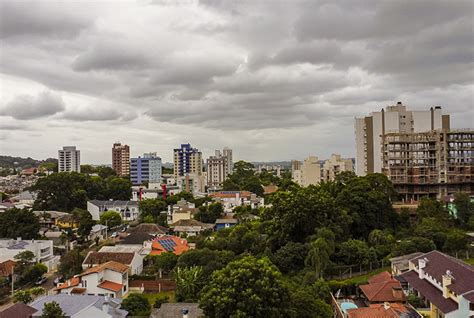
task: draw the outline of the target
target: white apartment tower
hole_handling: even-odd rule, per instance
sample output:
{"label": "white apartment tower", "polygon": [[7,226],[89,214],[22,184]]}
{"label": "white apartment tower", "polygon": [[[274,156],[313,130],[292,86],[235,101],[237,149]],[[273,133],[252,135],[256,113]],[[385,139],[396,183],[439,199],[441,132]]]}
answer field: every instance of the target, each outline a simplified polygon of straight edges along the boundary
{"label": "white apartment tower", "polygon": [[409,111],[400,101],[394,106],[388,106],[380,111],[372,112],[369,116],[355,119],[356,151],[356,171],[357,175],[362,176],[371,173],[381,173],[383,168],[382,137],[388,133],[419,133],[450,128],[450,119],[449,115],[443,115],[440,106],[432,107],[428,110],[424,111]]}
{"label": "white apartment tower", "polygon": [[64,146],[63,149],[58,151],[58,172],[80,172],[80,151],[76,150],[76,146]]}
{"label": "white apartment tower", "polygon": [[215,150],[215,155],[208,158],[207,161],[207,185],[210,187],[221,187],[228,175],[232,173],[233,166],[232,155],[232,149],[225,147],[222,152],[219,150]]}

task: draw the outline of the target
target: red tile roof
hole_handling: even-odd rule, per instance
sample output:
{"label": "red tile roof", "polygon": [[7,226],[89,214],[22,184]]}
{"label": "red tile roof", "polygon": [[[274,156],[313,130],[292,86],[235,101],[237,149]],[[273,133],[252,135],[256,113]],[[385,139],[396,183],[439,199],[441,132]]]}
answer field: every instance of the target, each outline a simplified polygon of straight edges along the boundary
{"label": "red tile roof", "polygon": [[392,277],[388,272],[383,272],[379,274],[374,276],[369,280],[369,284],[359,286],[362,291],[370,302],[401,302],[406,300],[406,297],[403,292],[400,282]]}
{"label": "red tile roof", "polygon": [[76,286],[78,286],[80,282],[80,278],[78,277],[74,277],[68,280],[65,283],[58,285],[59,286],[55,289],[59,290],[68,288]]}
{"label": "red tile roof", "polygon": [[159,255],[162,253],[168,252],[165,248],[161,243],[162,240],[168,240],[170,239],[174,241],[176,245],[174,246],[173,247],[173,251],[169,251],[177,255],[179,255],[188,250],[189,248],[188,244],[186,239],[183,239],[175,236],[171,236],[167,235],[169,236],[165,236],[158,238],[155,239],[152,244],[152,250],[149,255]]}
{"label": "red tile roof", "polygon": [[[347,311],[348,318],[398,318],[402,317],[402,314],[406,314],[414,311],[413,309],[409,308],[402,304],[391,303],[387,309],[384,306],[384,304],[373,304],[368,307],[363,307],[359,308],[349,309]],[[415,316],[409,316],[412,317],[417,317]]]}
{"label": "red tile roof", "polygon": [[113,261],[109,261],[109,262],[104,263],[93,267],[86,270],[79,275],[80,276],[89,275],[87,274],[93,273],[97,273],[103,271],[107,269],[122,273],[124,273],[128,271],[129,267],[127,265]]}
{"label": "red tile roof", "polygon": [[117,283],[106,280],[105,280],[100,284],[97,286],[104,289],[111,290],[117,292],[121,291],[121,290],[123,286],[122,284]]}

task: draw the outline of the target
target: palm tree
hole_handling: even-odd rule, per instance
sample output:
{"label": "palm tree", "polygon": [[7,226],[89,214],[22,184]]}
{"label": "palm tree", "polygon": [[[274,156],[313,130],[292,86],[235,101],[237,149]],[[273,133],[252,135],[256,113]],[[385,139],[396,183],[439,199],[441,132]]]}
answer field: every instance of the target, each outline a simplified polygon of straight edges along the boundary
{"label": "palm tree", "polygon": [[176,296],[181,301],[197,301],[197,295],[202,285],[202,275],[203,271],[201,266],[192,266],[190,267],[177,267],[175,270],[175,279],[177,287],[177,291]]}
{"label": "palm tree", "polygon": [[305,265],[313,268],[316,273],[318,278],[321,277],[323,273],[327,267],[329,263],[331,254],[331,248],[326,239],[322,238],[318,238],[318,239],[312,242],[307,256],[305,260]]}

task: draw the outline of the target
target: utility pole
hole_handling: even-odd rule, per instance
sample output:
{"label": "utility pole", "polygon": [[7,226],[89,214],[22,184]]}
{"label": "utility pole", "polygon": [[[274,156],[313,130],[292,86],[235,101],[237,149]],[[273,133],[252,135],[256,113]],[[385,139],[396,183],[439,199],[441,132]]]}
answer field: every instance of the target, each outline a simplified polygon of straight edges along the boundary
{"label": "utility pole", "polygon": [[12,272],[11,276],[12,274],[11,283],[11,294],[13,297],[14,291],[14,265],[12,265]]}

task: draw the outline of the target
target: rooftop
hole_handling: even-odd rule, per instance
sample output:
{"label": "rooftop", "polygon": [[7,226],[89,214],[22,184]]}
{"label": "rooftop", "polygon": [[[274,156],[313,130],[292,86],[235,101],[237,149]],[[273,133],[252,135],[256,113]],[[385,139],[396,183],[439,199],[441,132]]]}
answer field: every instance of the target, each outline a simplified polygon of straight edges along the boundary
{"label": "rooftop", "polygon": [[109,261],[113,261],[124,264],[130,265],[135,255],[133,252],[96,252],[90,251],[83,262],[83,264],[91,264],[93,265],[105,263]]}
{"label": "rooftop", "polygon": [[204,313],[197,303],[165,303],[161,305],[161,308],[153,310],[153,311],[150,317],[155,318],[182,318],[183,316],[182,310],[187,308],[188,312],[188,318],[199,318],[204,317]]}
{"label": "rooftop", "polygon": [[128,271],[129,267],[127,265],[113,261],[108,261],[108,262],[95,266],[91,268],[87,269],[78,276],[82,276],[87,275],[93,273],[97,273],[106,270],[112,270],[120,273],[124,273]]}
{"label": "rooftop", "polygon": [[388,272],[383,272],[370,278],[368,284],[359,286],[362,291],[369,301],[374,302],[398,302],[405,301],[406,297],[402,290],[400,282],[392,277]]}
{"label": "rooftop", "polygon": [[37,309],[31,307],[21,302],[18,302],[4,310],[4,311],[0,312],[0,318],[28,318],[36,312],[37,312]]}

